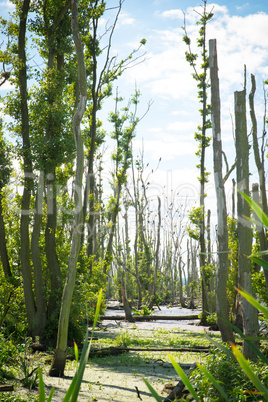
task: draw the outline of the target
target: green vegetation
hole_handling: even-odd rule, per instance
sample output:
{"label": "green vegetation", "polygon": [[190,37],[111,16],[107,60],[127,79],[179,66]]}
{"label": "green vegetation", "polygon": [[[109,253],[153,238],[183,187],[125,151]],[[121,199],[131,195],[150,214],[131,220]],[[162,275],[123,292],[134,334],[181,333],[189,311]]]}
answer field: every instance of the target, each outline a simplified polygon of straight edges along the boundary
{"label": "green vegetation", "polygon": [[[267,330],[268,278],[268,208],[265,185],[265,123],[262,138],[257,133],[254,105],[255,79],[251,77],[252,89],[249,97],[252,132],[247,132],[246,91],[240,91],[243,107],[235,107],[235,136],[244,139],[236,150],[236,159],[246,162],[251,144],[260,181],[249,194],[249,174],[245,164],[240,173],[246,172],[246,177],[237,178],[238,189],[233,185],[232,210],[226,223],[217,226],[216,240],[213,248],[211,242],[210,211],[205,208],[206,186],[210,179],[205,162],[205,155],[211,139],[210,133],[216,101],[210,103],[208,74],[210,67],[206,36],[207,24],[212,20],[213,12],[207,10],[205,0],[198,23],[197,51],[201,52],[197,66],[198,55],[192,52],[192,43],[184,24],[183,40],[187,46],[186,59],[193,69],[193,77],[197,83],[201,120],[196,133],[200,191],[197,207],[182,204],[172,188],[166,196],[162,190],[152,199],[148,187],[162,159],[152,168],[147,163],[142,152],[137,156],[133,144],[140,121],[148,114],[151,101],[139,117],[140,91],[136,88],[129,93],[129,101],[120,97],[120,87],[114,88],[115,83],[125,70],[143,61],[140,49],[147,44],[145,39],[139,40],[135,49],[118,59],[112,49],[113,37],[124,1],[118,0],[118,7],[111,7],[103,0],[43,0],[32,2],[28,0],[13,1],[9,19],[0,18],[0,29],[3,40],[0,51],[1,87],[8,79],[10,85],[1,99],[0,138],[0,384],[14,384],[14,393],[0,395],[3,401],[52,400],[53,391],[47,398],[43,374],[52,363],[49,376],[63,376],[67,357],[72,356],[77,370],[64,400],[76,401],[90,350],[108,347],[143,349],[116,356],[92,357],[92,368],[104,367],[112,372],[126,366],[131,375],[146,374],[146,368],[152,361],[167,366],[169,378],[173,379],[173,366],[184,381],[195,400],[268,400],[267,365],[268,343],[259,330],[258,309],[263,332]],[[88,326],[93,323],[93,332],[99,315],[105,312],[107,299],[115,299],[123,305],[126,318],[131,324],[136,315],[150,316],[154,307],[164,304],[193,308],[202,304],[201,323],[220,328],[221,334],[212,336],[162,329],[138,332],[137,327],[96,330],[98,340],[88,339]],[[187,379],[178,363],[190,364],[198,362],[198,367]],[[222,188],[235,167],[235,162],[230,170],[226,160],[226,174],[217,187]],[[175,350],[201,346],[212,347],[209,352]],[[98,112],[106,110],[107,133],[103,128]],[[113,111],[107,112],[105,102],[114,95]],[[220,339],[233,342],[233,331],[236,331],[236,346],[223,343]],[[217,199],[218,212],[225,204],[223,195]],[[175,349],[169,357],[161,348]],[[147,381],[148,386],[155,398],[160,399]],[[243,183],[247,184],[243,193],[239,191]],[[225,227],[225,242],[220,235]],[[232,337],[223,334],[227,327]],[[42,59],[42,68],[35,63]],[[44,352],[31,353],[34,348]],[[105,152],[106,147],[110,152],[107,159]],[[243,164],[237,163],[237,173]]]}

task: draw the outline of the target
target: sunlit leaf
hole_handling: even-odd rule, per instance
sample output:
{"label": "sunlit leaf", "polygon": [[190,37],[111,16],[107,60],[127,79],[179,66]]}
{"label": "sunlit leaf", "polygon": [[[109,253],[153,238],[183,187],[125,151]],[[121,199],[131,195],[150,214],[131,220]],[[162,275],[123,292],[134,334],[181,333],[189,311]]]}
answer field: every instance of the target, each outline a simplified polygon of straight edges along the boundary
{"label": "sunlit leaf", "polygon": [[233,358],[233,355],[230,349],[229,349],[220,343],[216,341],[207,335],[205,334],[204,336],[215,346],[222,351],[228,356],[231,358]]}
{"label": "sunlit leaf", "polygon": [[233,353],[241,367],[244,371],[247,376],[252,382],[257,389],[262,393],[266,401],[268,401],[268,391],[261,382],[260,380],[252,370],[250,365],[246,359],[243,355],[235,345],[232,345],[232,349]]}
{"label": "sunlit leaf", "polygon": [[[240,329],[233,324],[226,320],[222,319],[222,321],[223,321],[233,328],[235,332],[239,334],[241,338],[245,341],[256,354],[264,362],[268,365],[268,360],[254,343],[249,340],[243,333]],[[264,338],[257,338],[257,340],[261,340]],[[255,337],[254,339],[256,339]]]}
{"label": "sunlit leaf", "polygon": [[156,401],[161,402],[162,402],[162,399],[151,385],[143,376],[143,380],[148,388],[151,394],[155,399]]}
{"label": "sunlit leaf", "polygon": [[191,394],[195,400],[197,402],[199,402],[199,398],[194,389],[190,381],[186,375],[184,371],[177,363],[173,357],[168,352],[168,355],[171,361],[173,366],[183,382],[188,389]]}
{"label": "sunlit leaf", "polygon": [[39,402],[45,402],[46,398],[45,397],[45,388],[43,379],[42,372],[41,368],[39,367],[38,371],[39,381]]}
{"label": "sunlit leaf", "polygon": [[260,206],[247,195],[240,191],[238,191],[245,199],[249,204],[256,214],[260,220],[263,224],[265,226],[268,228],[268,218],[266,214],[265,214]]}
{"label": "sunlit leaf", "polygon": [[235,288],[245,299],[257,309],[261,311],[264,315],[267,320],[268,318],[268,309],[260,304],[253,296],[246,292],[239,289]]}
{"label": "sunlit leaf", "polygon": [[[249,259],[250,257],[250,260],[258,265],[263,267],[264,269],[268,269],[268,261],[262,260],[264,259],[259,258],[253,254],[248,257]],[[267,255],[267,252],[266,253]]]}
{"label": "sunlit leaf", "polygon": [[225,392],[224,390],[219,383],[207,369],[200,364],[198,363],[196,363],[201,372],[212,382],[215,387],[220,393],[223,398],[227,401],[228,401],[228,397]]}
{"label": "sunlit leaf", "polygon": [[78,355],[78,348],[76,342],[74,342],[74,349],[75,359],[78,363],[79,356]]}

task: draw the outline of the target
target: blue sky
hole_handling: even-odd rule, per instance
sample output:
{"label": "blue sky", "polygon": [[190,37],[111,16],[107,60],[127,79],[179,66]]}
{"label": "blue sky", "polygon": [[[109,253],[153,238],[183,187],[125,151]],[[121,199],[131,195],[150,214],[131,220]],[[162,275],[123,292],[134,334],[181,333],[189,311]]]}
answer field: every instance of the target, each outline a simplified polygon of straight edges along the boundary
{"label": "blue sky", "polygon": [[[196,23],[202,1],[176,0],[125,0],[115,33],[113,43],[113,55],[118,55],[119,60],[136,48],[142,38],[146,38],[146,58],[144,62],[126,71],[116,84],[120,92],[127,100],[137,86],[142,95],[139,110],[141,116],[146,109],[149,101],[153,101],[150,111],[137,127],[137,133],[134,145],[134,153],[139,154],[143,148],[145,164],[149,163],[148,173],[157,166],[160,156],[162,160],[158,169],[150,178],[150,189],[152,199],[159,195],[164,198],[169,197],[171,189],[178,195],[178,202],[185,193],[189,199],[198,201],[199,187],[197,179],[198,172],[195,166],[198,162],[195,152],[198,148],[193,136],[200,121],[196,84],[191,75],[192,71],[184,57],[186,46],[182,40],[183,11],[185,12],[188,32],[194,44],[198,29]],[[235,1],[220,1],[207,3],[207,10],[213,9],[214,17],[208,26],[207,38],[217,38],[222,112],[222,133],[223,147],[230,165],[234,162],[234,148],[232,119],[234,91],[242,89],[244,65],[247,65],[247,87],[250,92],[250,73],[256,74],[257,83],[256,110],[258,115],[260,135],[262,130],[263,108],[263,80],[268,79],[268,4],[266,0],[252,2],[239,0]],[[215,196],[213,180],[213,173],[207,186],[207,207],[211,208],[215,216]],[[113,102],[111,99],[104,107],[99,117],[103,120],[105,129],[109,130],[109,126],[106,122],[107,112],[113,110]],[[212,152],[208,149],[206,159],[207,169],[212,172]],[[10,8],[10,2],[0,1],[3,16]],[[102,22],[103,28],[108,21],[112,22],[112,12],[108,12]],[[109,177],[109,156],[111,149],[106,150],[106,173]],[[117,5],[117,0],[107,0],[108,7]],[[251,173],[257,173],[251,154]],[[227,182],[227,196],[230,201],[230,186]],[[248,131],[250,131],[250,120],[248,120]]]}
{"label": "blue sky", "polygon": [[[183,11],[185,12],[188,32],[194,44],[198,29],[196,23],[201,1],[167,0],[126,0],[123,5],[122,14],[114,40],[115,53],[125,54],[137,45],[140,39],[147,38],[145,49],[147,53],[145,61],[127,72],[118,83],[119,89],[124,96],[131,92],[135,85],[141,90],[142,98],[140,106],[141,114],[150,99],[154,102],[148,114],[138,126],[134,148],[137,154],[143,147],[145,162],[149,162],[149,169],[154,169],[160,156],[162,159],[159,168],[151,178],[152,195],[163,193],[167,198],[171,185],[176,194],[188,194],[189,199],[194,199],[198,202],[199,186],[196,179],[198,172],[195,166],[198,162],[195,152],[198,148],[193,136],[200,121],[196,84],[191,75],[192,71],[185,60],[184,55],[186,47],[182,40]],[[250,93],[250,73],[255,74],[257,82],[256,107],[261,135],[264,105],[263,98],[263,80],[268,79],[268,4],[264,1],[251,2],[239,1],[220,1],[207,4],[207,10],[213,9],[214,17],[208,26],[207,37],[217,39],[222,110],[222,134],[223,148],[228,158],[229,166],[234,162],[233,119],[233,105],[234,91],[243,89],[244,64],[247,66],[247,89]],[[215,212],[215,197],[213,176],[212,172],[207,189],[208,194],[207,205]],[[213,172],[212,159],[212,152],[208,149],[206,159],[207,169]],[[230,206],[231,177],[226,185],[228,201]],[[251,154],[251,173],[256,173],[253,158]],[[248,119],[248,132],[251,125]]]}

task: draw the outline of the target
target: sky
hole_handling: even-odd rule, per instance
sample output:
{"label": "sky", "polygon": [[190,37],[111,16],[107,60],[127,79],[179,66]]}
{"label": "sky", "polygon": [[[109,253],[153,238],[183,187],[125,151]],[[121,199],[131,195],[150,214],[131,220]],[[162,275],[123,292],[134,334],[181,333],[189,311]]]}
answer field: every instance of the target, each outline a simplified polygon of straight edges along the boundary
{"label": "sky", "polygon": [[[112,42],[112,55],[117,56],[119,60],[127,56],[145,38],[147,42],[139,54],[145,52],[144,61],[125,71],[122,77],[116,83],[119,92],[127,101],[136,88],[142,93],[138,113],[141,117],[146,110],[148,103],[152,103],[149,111],[137,127],[135,140],[133,144],[134,155],[144,154],[144,162],[150,175],[149,195],[153,201],[158,195],[168,204],[171,194],[175,195],[177,206],[183,201],[198,204],[199,196],[198,170],[196,166],[198,159],[196,155],[197,145],[193,135],[201,121],[196,84],[192,76],[192,70],[185,59],[186,44],[182,41],[183,31],[183,19],[185,15],[188,34],[191,38],[194,50],[198,32],[197,21],[203,4],[202,0],[125,0]],[[256,75],[257,85],[255,105],[258,118],[260,136],[262,132],[264,105],[263,80],[268,79],[268,4],[266,0],[252,2],[240,0],[223,1],[207,2],[207,11],[213,10],[214,16],[207,28],[207,39],[217,39],[221,100],[222,135],[223,149],[228,159],[229,167],[233,164],[235,158],[233,132],[234,91],[242,90],[244,82],[244,64],[247,69],[247,92],[250,93],[250,73]],[[210,180],[206,187],[207,196],[206,207],[211,209],[214,217],[216,213],[215,193],[213,176],[212,147],[206,153],[206,169],[211,172]],[[108,131],[107,113],[115,108],[112,98],[104,106],[99,116]],[[228,211],[231,211],[231,179],[236,177],[234,172],[226,185]],[[113,22],[113,11],[108,11],[101,23],[103,28]],[[9,1],[0,1],[4,16],[10,8]],[[107,167],[103,174],[109,176],[109,147],[106,160]],[[253,157],[251,153],[251,174],[256,174]],[[107,6],[112,7],[117,4],[117,0],[107,0]],[[250,122],[248,118],[248,131],[250,132]]]}
{"label": "sky", "polygon": [[[199,110],[201,106],[198,102],[196,83],[192,76],[193,71],[185,59],[186,44],[182,41],[183,32],[182,27],[185,13],[187,29],[194,49],[198,31],[196,23],[199,18],[198,12],[202,11],[202,1],[166,0],[126,0],[123,5],[122,12],[114,39],[115,53],[125,54],[136,46],[142,38],[146,38],[146,60],[126,72],[118,84],[119,91],[127,98],[126,93],[131,93],[136,86],[141,90],[141,102],[139,106],[141,116],[149,100],[153,102],[149,112],[137,127],[137,133],[134,149],[137,154],[144,150],[145,163],[149,162],[148,171],[156,167],[161,156],[161,161],[157,171],[150,176],[152,199],[157,194],[170,198],[171,188],[177,197],[178,206],[182,198],[199,203],[199,188],[196,150],[198,145],[194,139],[194,134],[201,121]],[[207,27],[207,39],[217,39],[221,100],[222,137],[223,149],[231,166],[235,160],[233,128],[234,120],[234,92],[242,90],[244,83],[244,64],[247,70],[247,95],[250,91],[250,74],[256,75],[257,87],[255,105],[259,126],[259,136],[263,128],[264,100],[263,83],[268,77],[268,3],[264,1],[248,2],[237,0],[229,1],[207,2],[207,11],[213,10],[214,17]],[[212,146],[206,152],[206,169],[211,172],[210,180],[206,188],[207,193],[206,206],[211,209],[214,217],[216,213],[215,191],[214,187]],[[235,175],[235,171],[226,184],[227,204],[231,212],[231,182]],[[252,153],[250,159],[252,177],[257,174]],[[248,133],[251,128],[250,118],[248,120]]]}

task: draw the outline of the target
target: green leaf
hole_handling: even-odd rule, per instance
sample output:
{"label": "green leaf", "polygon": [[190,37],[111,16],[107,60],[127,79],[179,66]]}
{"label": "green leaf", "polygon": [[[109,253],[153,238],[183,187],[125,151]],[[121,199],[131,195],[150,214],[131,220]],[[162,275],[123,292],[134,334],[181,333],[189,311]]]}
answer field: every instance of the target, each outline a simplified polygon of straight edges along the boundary
{"label": "green leaf", "polygon": [[51,402],[52,400],[52,399],[54,392],[54,387],[53,387],[48,398],[47,402]]}
{"label": "green leaf", "polygon": [[45,397],[45,388],[43,379],[42,372],[41,368],[39,367],[38,371],[39,381],[39,402],[45,402],[46,398]]}
{"label": "green leaf", "polygon": [[155,399],[156,401],[161,402],[162,402],[162,399],[155,390],[145,378],[143,376],[143,380],[148,388],[152,395]]}
{"label": "green leaf", "polygon": [[[261,266],[265,269],[268,269],[268,261],[264,260],[260,258],[259,258],[253,254],[247,257],[253,262],[260,266]],[[267,254],[267,252],[266,250],[265,253],[262,254]]]}
{"label": "green leaf", "polygon": [[168,352],[168,355],[177,373],[180,377],[183,382],[188,389],[191,394],[195,400],[197,402],[200,400],[193,387],[190,381],[186,375],[184,371],[177,363],[173,357]]}
{"label": "green leaf", "polygon": [[246,292],[239,289],[235,288],[245,299],[257,309],[263,313],[266,319],[268,319],[268,309],[260,304],[253,296]]}
{"label": "green leaf", "polygon": [[99,294],[98,298],[96,311],[95,313],[93,326],[92,333],[94,332],[96,324],[98,320],[101,306],[102,298],[102,290],[101,288]]}
{"label": "green leaf", "polygon": [[75,359],[78,363],[79,356],[78,358],[78,348],[76,342],[74,342],[74,349]]}
{"label": "green leaf", "polygon": [[268,391],[264,386],[259,379],[252,370],[250,365],[246,359],[243,355],[238,349],[235,345],[232,345],[232,349],[233,353],[241,367],[244,371],[248,377],[259,391],[262,393],[266,401],[268,401]]}
{"label": "green leaf", "polygon": [[256,355],[260,357],[261,360],[268,365],[268,360],[254,343],[253,343],[246,337],[245,336],[241,330],[231,323],[229,321],[222,319],[222,320],[233,328],[235,332],[239,334],[241,338],[245,341],[256,354]]}
{"label": "green leaf", "polygon": [[207,369],[200,364],[198,363],[196,363],[201,372],[205,375],[220,393],[225,400],[228,401],[228,397],[224,391],[224,390],[220,385],[219,383]]}
{"label": "green leaf", "polygon": [[226,355],[232,358],[233,358],[233,355],[230,349],[229,349],[223,345],[211,338],[207,335],[205,333],[205,337],[215,346],[219,349],[223,351]]}
{"label": "green leaf", "polygon": [[240,191],[238,191],[245,199],[249,204],[256,214],[265,227],[268,228],[268,218],[266,214],[263,211],[260,206],[247,195]]}
{"label": "green leaf", "polygon": [[99,315],[102,299],[102,288],[99,293],[96,310],[94,316],[94,320],[90,342],[88,342],[88,328],[86,332],[85,342],[83,346],[82,352],[81,354],[80,363],[74,377],[66,394],[62,402],[69,402],[71,397],[71,402],[76,402],[77,400],[84,372],[88,359],[89,352],[91,347],[91,343],[94,331]]}

